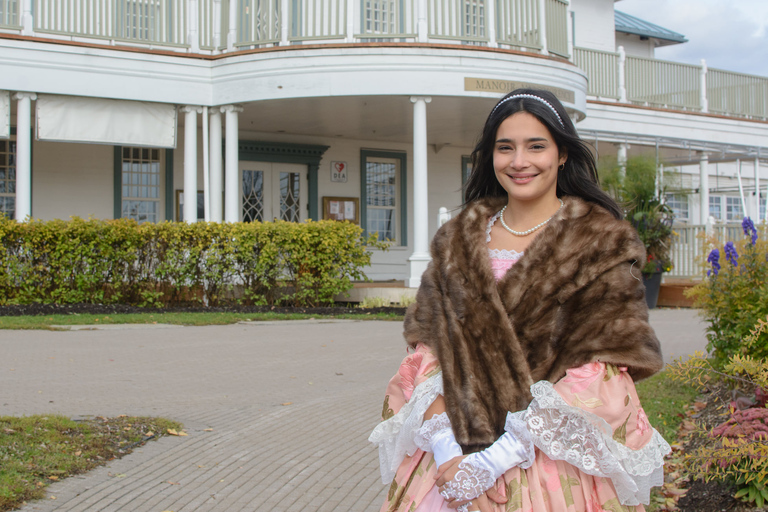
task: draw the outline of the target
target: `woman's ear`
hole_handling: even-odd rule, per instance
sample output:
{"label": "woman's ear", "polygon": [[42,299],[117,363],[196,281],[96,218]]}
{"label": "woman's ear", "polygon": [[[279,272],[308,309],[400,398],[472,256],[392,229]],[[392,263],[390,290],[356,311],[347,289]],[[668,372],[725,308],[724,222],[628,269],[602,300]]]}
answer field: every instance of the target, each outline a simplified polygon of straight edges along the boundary
{"label": "woman's ear", "polygon": [[568,158],[567,149],[563,148],[559,150],[559,156],[558,167],[562,166],[567,160]]}

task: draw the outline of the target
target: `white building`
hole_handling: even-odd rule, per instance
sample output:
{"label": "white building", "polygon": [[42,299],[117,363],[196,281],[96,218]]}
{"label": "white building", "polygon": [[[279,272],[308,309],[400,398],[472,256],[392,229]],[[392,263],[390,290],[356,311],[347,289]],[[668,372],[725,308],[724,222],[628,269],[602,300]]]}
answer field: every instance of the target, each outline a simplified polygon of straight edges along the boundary
{"label": "white building", "polygon": [[487,113],[501,95],[519,86],[549,88],[563,101],[584,137],[603,155],[653,154],[690,194],[669,197],[681,220],[697,225],[710,214],[724,221],[764,213],[768,174],[768,79],[653,59],[655,46],[684,43],[684,36],[615,11],[613,0],[373,0],[0,0],[0,210],[16,218],[133,217],[141,221],[200,219],[232,221],[280,218],[293,221],[345,215],[396,243],[387,253],[376,252],[368,276],[378,280],[397,279],[415,287],[428,258],[428,243],[437,228],[439,207],[458,208],[470,152]]}

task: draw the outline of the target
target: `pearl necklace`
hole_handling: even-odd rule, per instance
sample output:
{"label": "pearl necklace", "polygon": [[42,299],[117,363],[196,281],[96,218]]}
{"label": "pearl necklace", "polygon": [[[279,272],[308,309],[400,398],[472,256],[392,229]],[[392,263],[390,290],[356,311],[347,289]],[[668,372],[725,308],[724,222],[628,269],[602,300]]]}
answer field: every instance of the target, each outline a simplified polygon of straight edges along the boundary
{"label": "pearl necklace", "polygon": [[539,224],[528,230],[524,231],[516,231],[510,228],[506,223],[504,219],[504,213],[507,206],[505,205],[500,212],[500,218],[502,226],[509,232],[514,235],[519,237],[526,236],[534,232],[548,223],[559,211],[563,206],[563,201],[558,198],[560,206],[556,212],[551,216],[547,219]]}

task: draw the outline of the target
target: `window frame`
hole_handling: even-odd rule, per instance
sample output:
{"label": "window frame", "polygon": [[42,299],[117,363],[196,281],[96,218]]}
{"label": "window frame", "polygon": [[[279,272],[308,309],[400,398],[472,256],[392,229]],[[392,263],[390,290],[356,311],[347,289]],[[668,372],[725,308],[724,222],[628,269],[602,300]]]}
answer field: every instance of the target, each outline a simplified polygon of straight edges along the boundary
{"label": "window frame", "polygon": [[[14,156],[14,162],[13,167],[9,164],[5,167],[6,171],[12,167],[14,170],[14,192],[3,192],[1,197],[13,197],[14,201],[14,207],[13,211],[9,213],[4,211],[0,211],[0,215],[5,215],[11,219],[15,219],[17,208],[16,199],[17,201],[17,193],[16,189],[17,183],[18,161],[18,148],[16,140],[15,129],[12,129],[10,138],[0,140],[0,143],[7,143],[7,152],[3,153],[5,154]],[[11,151],[11,146],[13,144],[15,150]],[[9,181],[6,177],[4,181]]]}
{"label": "window frame", "polygon": [[[161,186],[164,186],[164,192],[161,191],[160,198],[160,209],[158,213],[158,222],[174,220],[173,158],[174,150],[169,148],[146,148],[149,149],[156,149],[161,152],[160,157],[161,163],[160,167],[161,175],[160,180]],[[132,148],[138,146],[114,146],[113,203],[113,216],[116,220],[122,218],[122,203],[123,199],[122,192],[122,158],[123,148]],[[164,159],[164,166],[162,162]]]}
{"label": "window frame", "polygon": [[394,151],[361,149],[360,156],[360,170],[361,184],[360,201],[361,205],[360,212],[360,220],[365,238],[369,234],[367,228],[368,209],[367,198],[367,164],[369,159],[383,158],[390,159],[399,160],[399,175],[396,177],[399,182],[399,205],[395,205],[395,212],[400,215],[399,231],[396,235],[395,245],[399,247],[404,247],[408,245],[408,232],[407,228],[408,224],[407,211],[408,198],[407,193],[407,153],[398,151]]}

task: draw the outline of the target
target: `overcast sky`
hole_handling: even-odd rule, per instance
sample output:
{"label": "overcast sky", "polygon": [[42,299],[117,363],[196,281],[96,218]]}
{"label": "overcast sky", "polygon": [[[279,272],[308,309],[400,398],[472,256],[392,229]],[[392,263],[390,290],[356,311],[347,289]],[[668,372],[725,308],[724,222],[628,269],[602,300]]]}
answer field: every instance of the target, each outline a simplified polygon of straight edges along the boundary
{"label": "overcast sky", "polygon": [[656,58],[694,64],[699,64],[702,57],[706,60],[708,67],[764,76],[768,77],[768,0],[622,0],[615,3],[615,9],[684,35],[688,42],[656,49]]}

